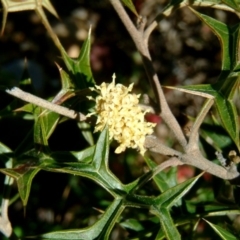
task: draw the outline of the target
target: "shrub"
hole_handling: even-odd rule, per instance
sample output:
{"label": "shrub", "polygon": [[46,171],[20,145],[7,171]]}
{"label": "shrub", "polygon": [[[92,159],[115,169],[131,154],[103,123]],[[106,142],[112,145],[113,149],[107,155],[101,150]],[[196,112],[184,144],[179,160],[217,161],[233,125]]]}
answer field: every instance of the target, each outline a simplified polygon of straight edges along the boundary
{"label": "shrub", "polygon": [[[239,133],[238,104],[236,98],[239,85],[239,3],[235,1],[172,1],[160,4],[153,1],[136,1],[135,6],[131,0],[111,0],[99,3],[89,1],[88,6],[93,8],[95,3],[103,6],[101,14],[107,9],[110,21],[115,18],[111,14],[115,11],[125,27],[129,35],[125,35],[125,29],[115,28],[116,34],[113,38],[122,37],[129,56],[124,55],[123,65],[130,64],[135,66],[127,73],[116,67],[117,72],[107,72],[108,77],[102,82],[102,73],[94,68],[94,54],[91,61],[91,32],[96,26],[91,26],[83,43],[78,57],[72,58],[53,29],[45,13],[45,9],[58,18],[57,12],[50,1],[31,0],[19,1],[2,0],[3,14],[2,39],[6,25],[8,13],[34,9],[62,58],[55,57],[61,81],[61,88],[56,95],[49,91],[51,96],[37,97],[30,82],[30,77],[39,71],[39,65],[35,65],[28,59],[28,66],[21,76],[13,77],[11,70],[2,67],[0,80],[3,97],[1,116],[2,130],[10,123],[13,134],[2,131],[0,146],[0,159],[4,166],[0,170],[5,176],[0,219],[0,230],[6,239],[22,239],[30,235],[38,235],[31,238],[50,239],[175,239],[210,239],[214,237],[225,239],[236,239],[240,238],[239,213]],[[198,58],[197,53],[208,42],[208,37],[215,40],[210,31],[216,35],[220,43],[221,54],[219,74],[213,57],[207,53],[205,59]],[[183,68],[174,67],[179,56],[190,55],[196,55],[194,62],[186,63],[185,70],[188,64],[193,68],[199,68],[200,80],[182,72]],[[168,53],[164,50],[150,53],[155,45],[162,46],[154,35],[158,27],[165,36]],[[163,70],[151,56],[159,56],[163,52],[167,63],[161,63],[167,70]],[[27,215],[24,222],[16,220],[11,215],[18,213],[17,206]],[[184,31],[185,35],[170,28],[171,22],[180,20],[178,28]],[[189,36],[196,30],[203,30],[202,39]],[[214,41],[215,59],[217,63],[218,45]],[[235,25],[229,20],[224,21],[224,16],[229,16],[235,21]],[[62,9],[69,4],[65,2],[62,7],[58,1],[54,4]],[[172,68],[176,73],[170,76],[165,72]],[[190,51],[182,51],[183,40]],[[47,49],[54,51],[50,46],[40,50],[40,56]],[[132,50],[129,34],[137,50]],[[199,28],[185,29],[196,23]],[[15,192],[17,187],[18,195],[12,196],[10,189]],[[38,213],[28,218],[30,210]],[[106,54],[109,62],[114,62],[110,55]],[[0,54],[7,59],[8,51]],[[207,75],[203,68],[213,71]],[[108,38],[106,30],[102,29],[103,35]],[[104,52],[104,47],[100,44],[98,48]],[[156,12],[155,6],[161,10],[153,17]],[[185,105],[183,114],[179,107]],[[39,228],[48,233],[39,233]],[[179,38],[168,35],[168,31]],[[46,226],[39,227],[45,220]],[[6,94],[14,96],[10,100]],[[16,204],[12,210],[10,204]],[[67,135],[72,132],[75,136]]]}

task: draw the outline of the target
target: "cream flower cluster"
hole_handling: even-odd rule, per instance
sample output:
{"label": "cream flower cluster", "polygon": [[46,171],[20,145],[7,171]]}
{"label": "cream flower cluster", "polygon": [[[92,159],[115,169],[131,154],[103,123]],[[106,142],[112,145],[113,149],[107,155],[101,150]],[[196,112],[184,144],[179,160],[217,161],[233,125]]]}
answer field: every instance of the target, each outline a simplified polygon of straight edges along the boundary
{"label": "cream flower cluster", "polygon": [[115,151],[115,153],[119,153],[123,152],[127,148],[137,148],[143,156],[146,150],[144,147],[145,136],[149,134],[153,133],[153,128],[156,124],[145,122],[144,116],[146,112],[142,112],[140,106],[138,106],[139,100],[140,95],[130,94],[134,85],[132,83],[128,88],[120,84],[115,84],[115,73],[113,76],[113,81],[109,84],[104,82],[99,86],[96,85],[95,88],[91,88],[92,91],[97,91],[99,94],[96,99],[89,97],[88,98],[96,101],[95,112],[88,115],[96,114],[98,116],[95,129],[95,132],[103,130],[106,124],[108,125],[109,129],[109,135],[110,139],[114,139],[120,144]]}

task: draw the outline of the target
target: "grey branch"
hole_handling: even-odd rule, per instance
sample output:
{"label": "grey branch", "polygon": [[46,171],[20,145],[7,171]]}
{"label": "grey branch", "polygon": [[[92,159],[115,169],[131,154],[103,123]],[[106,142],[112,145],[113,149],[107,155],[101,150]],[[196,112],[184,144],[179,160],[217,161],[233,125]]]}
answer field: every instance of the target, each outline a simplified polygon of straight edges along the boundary
{"label": "grey branch", "polygon": [[25,92],[20,89],[16,87],[14,87],[14,88],[6,90],[7,93],[18,98],[22,100],[36,105],[47,109],[54,112],[72,119],[75,119],[79,121],[83,121],[86,120],[86,116],[81,113],[75,111],[59,105],[55,104],[43,99],[29,93]]}
{"label": "grey branch", "polygon": [[204,158],[199,150],[194,149],[194,151],[189,151],[185,154],[170,148],[160,143],[157,139],[152,137],[153,136],[147,136],[145,140],[145,147],[151,151],[157,153],[170,156],[179,158],[182,162],[184,164],[192,165],[193,166],[211,174],[220,178],[228,180],[232,180],[237,178],[239,177],[239,173],[236,168],[233,168],[227,169],[208,160],[208,159]]}

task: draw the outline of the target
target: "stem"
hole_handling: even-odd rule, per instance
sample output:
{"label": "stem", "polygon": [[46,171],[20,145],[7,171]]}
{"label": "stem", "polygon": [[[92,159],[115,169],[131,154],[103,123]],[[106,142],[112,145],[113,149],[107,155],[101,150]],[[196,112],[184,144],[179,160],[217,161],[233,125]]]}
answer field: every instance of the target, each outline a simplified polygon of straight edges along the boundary
{"label": "stem", "polygon": [[240,177],[239,173],[236,168],[234,169],[226,169],[221,166],[214,163],[203,157],[201,154],[197,153],[193,153],[189,154],[186,154],[182,156],[182,161],[186,164],[191,165],[204,171],[209,173],[222,179],[229,180],[237,180],[238,182],[240,181],[236,179]]}
{"label": "stem", "polygon": [[144,147],[148,149],[150,151],[159,153],[163,155],[172,156],[176,156],[180,158],[181,158],[182,153],[171,148],[160,143],[159,141],[155,136],[149,135],[150,136],[146,136],[145,141]]}
{"label": "stem", "polygon": [[153,21],[147,28],[144,33],[144,38],[147,43],[148,41],[150,36],[153,30],[157,27],[158,23],[157,21]]}
{"label": "stem", "polygon": [[54,112],[72,119],[75,119],[79,121],[84,121],[86,120],[86,116],[79,112],[77,112],[75,111],[62,106],[54,104],[48,101],[35,96],[29,93],[25,92],[20,89],[16,87],[15,87],[10,90],[7,89],[6,92],[11,95],[21,99],[22,100],[36,105],[47,109]]}
{"label": "stem", "polygon": [[238,185],[239,184],[239,180],[238,179],[240,175],[236,168],[234,168],[226,169],[219,165],[218,165],[207,159],[202,156],[199,150],[192,151],[185,154],[183,154],[180,152],[172,149],[168,147],[161,144],[157,141],[148,136],[145,141],[145,145],[150,151],[161,154],[170,155],[176,157],[178,157],[180,161],[184,164],[192,165],[193,166],[204,171],[209,173],[222,179],[229,180],[236,180]]}
{"label": "stem", "polygon": [[198,115],[191,130],[190,136],[189,138],[189,142],[187,148],[189,150],[198,149],[198,132],[201,125],[204,119],[212,106],[214,102],[214,100],[213,99],[209,99],[205,101],[204,105],[201,109],[201,110]]}
{"label": "stem", "polygon": [[156,175],[165,169],[169,167],[174,167],[185,164],[182,161],[175,157],[173,157],[163,162],[154,169],[153,170],[153,174],[151,178],[155,177]]}

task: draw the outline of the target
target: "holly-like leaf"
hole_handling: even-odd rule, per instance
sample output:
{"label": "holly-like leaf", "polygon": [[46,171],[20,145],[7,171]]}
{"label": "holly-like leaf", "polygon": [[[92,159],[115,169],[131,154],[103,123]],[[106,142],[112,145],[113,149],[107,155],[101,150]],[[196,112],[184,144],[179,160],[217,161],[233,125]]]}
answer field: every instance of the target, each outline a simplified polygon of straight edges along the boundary
{"label": "holly-like leaf", "polygon": [[[164,231],[165,237],[172,240],[181,239],[177,229],[170,215],[170,208],[178,203],[181,198],[191,189],[196,182],[203,174],[203,173],[195,177],[173,187],[168,189],[157,197],[141,196],[142,195],[129,194],[125,197],[125,201],[126,201],[125,205],[131,205],[138,206],[136,205],[144,206],[142,205],[151,206],[152,213],[158,217],[161,223],[162,229]],[[159,231],[159,235],[163,235]]]}
{"label": "holly-like leaf", "polygon": [[41,8],[44,7],[51,13],[56,17],[58,17],[57,13],[50,1],[51,0],[31,0],[17,1],[1,0],[3,7],[3,16],[2,33],[3,33],[6,23],[7,18],[7,14],[10,12],[16,12],[30,10],[36,10]]}
{"label": "holly-like leaf", "polygon": [[29,161],[14,168],[8,169],[10,168],[0,169],[0,172],[9,176],[13,178],[17,181],[18,190],[24,206],[28,205],[27,204],[30,192],[32,181],[35,176],[41,169],[33,165],[31,161]]}
{"label": "holly-like leaf", "polygon": [[171,239],[172,240],[177,239],[181,239],[177,229],[170,215],[169,209],[179,201],[193,186],[196,182],[202,175],[203,174],[201,174],[197,176],[173,187],[164,192],[159,196],[154,199],[152,209],[154,214],[155,214],[159,217],[161,224],[163,230],[167,239]]}
{"label": "holly-like leaf", "polygon": [[[42,108],[32,104],[26,104],[26,105],[16,110],[17,111],[23,111],[31,113],[34,115],[35,122],[34,125],[34,143],[40,145],[44,146],[48,146],[48,140],[51,135],[55,129],[60,119],[60,115],[56,113]],[[58,104],[62,104],[63,102],[76,95],[75,92],[76,87],[74,83],[67,73],[63,70],[64,69],[59,68],[61,79],[62,86],[60,91],[59,92],[54,98],[51,103]]]}
{"label": "holly-like leaf", "polygon": [[67,100],[68,99],[74,96],[76,96],[75,95],[74,91],[77,89],[76,85],[75,85],[73,80],[70,78],[69,74],[60,67],[57,65],[58,67],[61,79],[61,89],[58,93],[54,98],[52,101],[52,102],[56,104],[60,104]]}
{"label": "holly-like leaf", "polygon": [[169,208],[178,202],[193,186],[196,182],[203,174],[204,173],[202,173],[197,176],[188,180],[171,188],[164,192],[158,197],[153,201],[155,201],[154,205],[158,208],[164,207],[165,208]]}
{"label": "holly-like leaf", "polygon": [[[235,67],[238,60],[238,55],[236,55],[238,49],[239,31],[239,24],[238,24],[234,26],[233,27],[226,24],[208,16],[200,13],[193,9],[191,9],[200,19],[200,20],[208,26],[216,35],[220,41],[222,53],[222,71],[220,76],[219,79],[225,79],[234,68]],[[225,91],[224,88],[223,91]]]}
{"label": "holly-like leaf", "polygon": [[52,112],[48,110],[42,109],[42,108],[32,104],[27,104],[22,107],[16,110],[19,111],[23,111],[28,112],[33,114],[35,120],[34,125],[34,143],[43,146],[48,146],[48,140],[58,123],[60,118],[60,115],[54,112]]}
{"label": "holly-like leaf", "polygon": [[70,162],[66,161],[66,162],[60,164],[56,162],[55,163],[42,166],[42,169],[50,171],[66,173],[72,174],[84,177],[91,179],[96,182],[104,188],[111,194],[115,197],[125,192],[125,189],[121,182],[115,177],[109,169],[108,165],[109,149],[108,128],[106,127],[101,133],[94,149],[94,152],[91,163],[80,162]]}
{"label": "holly-like leaf", "polygon": [[[75,240],[82,240],[103,239],[109,239],[110,234],[113,227],[124,209],[124,207],[122,203],[122,199],[120,199],[116,198],[99,220],[91,226],[86,228],[73,230],[60,231],[49,233],[44,234],[40,236],[42,240],[43,239],[53,239],[70,240],[68,239]],[[39,236],[35,238],[39,238]]]}
{"label": "holly-like leaf", "polygon": [[81,49],[79,57],[77,59],[73,59],[69,57],[63,48],[62,49],[62,53],[63,59],[68,69],[71,73],[71,76],[74,82],[75,86],[79,89],[84,89],[90,87],[92,87],[95,83],[92,73],[90,65],[90,59],[91,39],[91,28],[89,31],[88,38],[85,40]]}
{"label": "holly-like leaf", "polygon": [[235,143],[239,146],[239,128],[238,117],[235,105],[232,103],[233,97],[239,85],[239,73],[238,69],[239,55],[239,30],[240,25],[238,24],[232,27],[227,25],[212,18],[208,16],[201,14],[194,10],[193,10],[196,15],[206,24],[207,24],[218,37],[220,41],[221,45],[222,53],[222,70],[221,74],[217,83],[210,85],[206,85],[210,88],[212,87],[213,92],[209,94],[214,95],[216,105],[220,116],[222,121],[225,128],[233,139]]}

